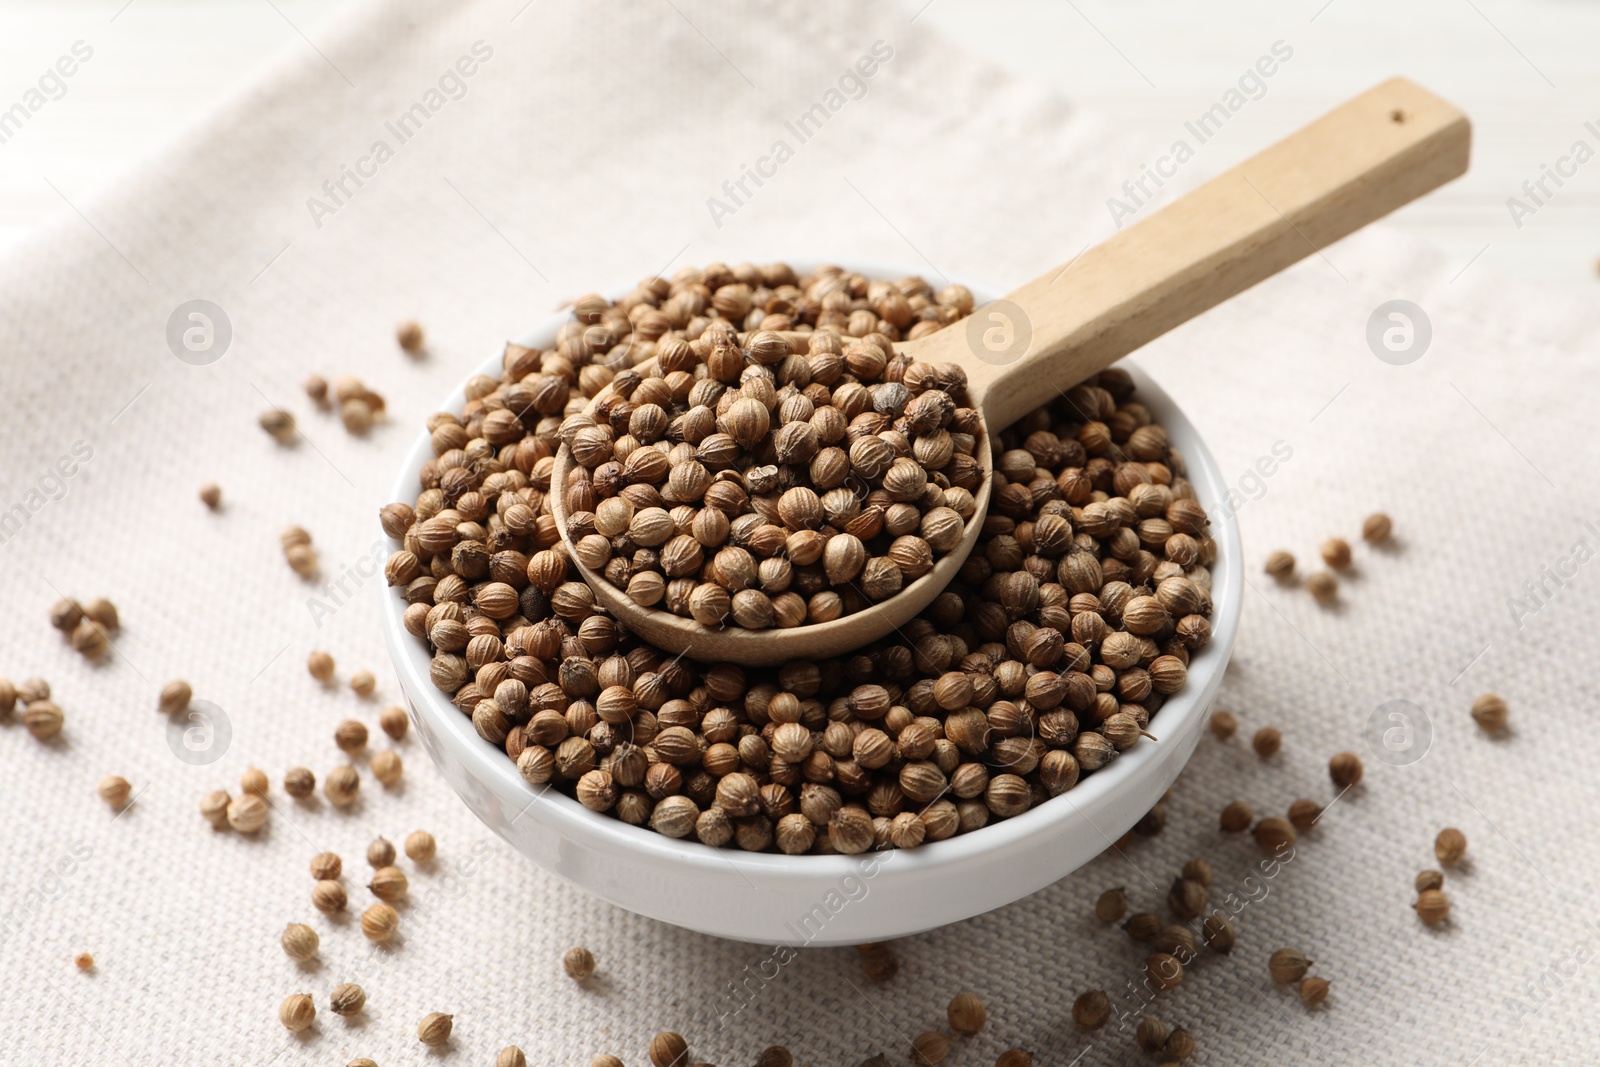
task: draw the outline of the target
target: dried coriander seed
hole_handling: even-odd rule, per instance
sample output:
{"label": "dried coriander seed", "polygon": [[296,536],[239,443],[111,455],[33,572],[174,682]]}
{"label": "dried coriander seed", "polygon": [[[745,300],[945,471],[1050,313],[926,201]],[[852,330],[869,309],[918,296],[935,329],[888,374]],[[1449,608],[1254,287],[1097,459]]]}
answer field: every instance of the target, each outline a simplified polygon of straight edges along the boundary
{"label": "dried coriander seed", "polygon": [[316,883],[312,892],[312,902],[319,912],[330,915],[344,911],[348,903],[346,891],[337,881],[323,880]]}
{"label": "dried coriander seed", "polygon": [[1221,813],[1219,821],[1221,830],[1226,833],[1242,833],[1250,828],[1254,820],[1253,808],[1247,803],[1243,801],[1233,801],[1224,807]]}
{"label": "dried coriander seed", "polygon": [[376,869],[392,866],[396,858],[396,851],[394,845],[387,839],[380,836],[372,841],[367,848],[366,857],[369,865]]}
{"label": "dried coriander seed", "polygon": [[394,866],[385,866],[376,869],[371,880],[368,884],[368,889],[382,901],[391,902],[402,899],[408,894],[409,882],[404,872]]}
{"label": "dried coriander seed", "polygon": [[318,952],[320,940],[314,929],[304,924],[290,923],[285,929],[280,939],[281,946],[288,957],[298,962],[305,962],[315,957]]}
{"label": "dried coriander seed", "polygon": [[526,1067],[527,1063],[526,1056],[518,1046],[507,1046],[498,1053],[496,1059],[496,1067]]}
{"label": "dried coriander seed", "polygon": [[1312,976],[1304,979],[1300,982],[1297,990],[1299,998],[1306,1009],[1314,1009],[1322,1004],[1328,996],[1330,985],[1327,980],[1319,977]]}
{"label": "dried coriander seed", "polygon": [[64,715],[60,707],[48,700],[40,700],[27,704],[23,717],[23,724],[33,738],[40,741],[48,741],[58,736],[62,731],[64,724]]}
{"label": "dried coriander seed", "polygon": [[329,772],[324,781],[324,794],[330,802],[337,807],[347,807],[353,805],[358,798],[360,782],[359,774],[354,766],[340,765]]}
{"label": "dried coriander seed", "polygon": [[80,952],[74,956],[74,964],[77,969],[81,971],[88,971],[93,969],[95,965],[95,960],[92,954],[87,952]]}
{"label": "dried coriander seed", "polygon": [[1351,752],[1346,751],[1335,754],[1329,761],[1329,773],[1334,785],[1342,789],[1356,785],[1361,781],[1364,771],[1363,763],[1358,756]]}
{"label": "dried coriander seed", "polygon": [[1446,828],[1437,835],[1434,847],[1435,854],[1440,863],[1446,867],[1454,867],[1460,865],[1465,859],[1467,844],[1465,836],[1459,829]]}
{"label": "dried coriander seed", "polygon": [[973,1036],[983,1030],[987,1020],[986,1006],[979,997],[971,993],[961,993],[952,998],[947,1007],[947,1019],[952,1029],[958,1034],[964,1036]]}
{"label": "dried coriander seed", "polygon": [[436,850],[436,845],[433,836],[426,831],[419,830],[409,834],[404,843],[404,849],[407,856],[414,862],[420,865],[428,864],[433,860]]}
{"label": "dried coriander seed", "polygon": [[219,485],[213,482],[206,482],[200,487],[198,495],[205,506],[212,510],[219,510],[222,500],[222,491]]}
{"label": "dried coriander seed", "polygon": [[334,987],[330,994],[330,1006],[334,1013],[344,1018],[361,1013],[366,1003],[366,995],[362,987],[354,983],[342,983]]}
{"label": "dried coriander seed", "polygon": [[1082,1031],[1096,1031],[1104,1027],[1110,1016],[1110,999],[1104,991],[1094,990],[1079,995],[1074,1003],[1072,1014],[1075,1025]]}
{"label": "dried coriander seed", "polygon": [[251,793],[245,793],[234,799],[228,804],[226,815],[228,823],[234,830],[244,833],[253,833],[259,831],[267,822],[269,811],[267,803],[261,796]]}
{"label": "dried coriander seed", "polygon": [[270,783],[266,774],[258,768],[248,768],[241,776],[240,785],[242,792],[265,797],[270,790]]}
{"label": "dried coriander seed", "polygon": [[262,429],[275,439],[280,444],[291,444],[295,439],[295,421],[292,414],[282,409],[270,409],[259,416],[258,422]]}
{"label": "dried coriander seed", "polygon": [[1427,889],[1420,891],[1414,909],[1421,920],[1429,925],[1439,925],[1448,919],[1450,911],[1450,901],[1441,889]]}
{"label": "dried coriander seed", "polygon": [[420,1042],[428,1047],[440,1047],[449,1041],[453,1028],[453,1016],[435,1012],[424,1017],[417,1029],[417,1035]]}
{"label": "dried coriander seed", "polygon": [[303,767],[294,767],[285,773],[283,785],[286,793],[291,797],[298,800],[307,798],[313,794],[315,790],[316,781],[314,773]]}
{"label": "dried coriander seed", "polygon": [[110,775],[103,778],[98,785],[97,790],[99,797],[112,807],[119,810],[126,806],[131,795],[132,787],[126,779],[116,775]]}
{"label": "dried coriander seed", "polygon": [[326,851],[318,853],[312,857],[309,867],[312,878],[317,881],[336,880],[342,875],[342,860],[336,853]]}
{"label": "dried coriander seed", "polygon": [[1123,925],[1124,930],[1132,940],[1140,942],[1150,942],[1157,936],[1163,928],[1163,924],[1159,916],[1153,913],[1142,912],[1131,915]]}
{"label": "dried coriander seed", "polygon": [[769,1046],[756,1058],[755,1067],[793,1067],[793,1057],[787,1049],[781,1046]]}
{"label": "dried coriander seed", "polygon": [[1501,732],[1506,728],[1508,720],[1508,704],[1496,694],[1484,694],[1475,699],[1471,708],[1471,715],[1478,727],[1485,733],[1494,734]]}
{"label": "dried coriander seed", "polygon": [[1190,1058],[1194,1053],[1196,1046],[1192,1036],[1185,1030],[1179,1028],[1173,1030],[1168,1037],[1161,1051],[1163,1060],[1169,1062],[1179,1062]]}
{"label": "dried coriander seed", "polygon": [[1276,550],[1268,555],[1264,569],[1268,575],[1280,581],[1286,581],[1293,577],[1295,569],[1295,558],[1291,553],[1281,550]]}
{"label": "dried coriander seed", "polygon": [[1103,923],[1112,924],[1120,921],[1127,912],[1127,902],[1125,888],[1120,887],[1103,892],[1095,904],[1095,916]]}
{"label": "dried coriander seed", "polygon": [[1169,910],[1180,919],[1193,920],[1203,913],[1208,903],[1208,892],[1205,886],[1197,882],[1181,877],[1173,881],[1167,899]]}
{"label": "dried coriander seed", "polygon": [[1146,976],[1153,988],[1159,991],[1169,991],[1182,983],[1184,972],[1182,964],[1176,957],[1170,954],[1157,952],[1147,957],[1145,963]]}
{"label": "dried coriander seed", "polygon": [[1218,710],[1210,716],[1209,724],[1211,732],[1218,740],[1226,741],[1232,738],[1237,730],[1238,724],[1237,719],[1232,712],[1224,710]]}
{"label": "dried coriander seed", "polygon": [[1275,816],[1268,816],[1258,822],[1253,831],[1254,838],[1259,848],[1264,852],[1271,854],[1279,854],[1285,849],[1293,846],[1298,839],[1294,826],[1285,819]]}
{"label": "dried coriander seed", "polygon": [[1168,1026],[1160,1020],[1153,1017],[1145,1017],[1138,1023],[1135,1033],[1135,1039],[1141,1050],[1153,1055],[1163,1051],[1170,1033]]}
{"label": "dried coriander seed", "polygon": [[328,652],[318,650],[310,653],[307,659],[307,669],[311,676],[320,682],[327,683],[333,678],[335,670],[335,663],[333,658]]}
{"label": "dried coriander seed", "polygon": [[360,923],[363,935],[372,941],[381,943],[391,941],[398,931],[399,917],[394,908],[387,903],[378,903],[369,907],[363,912]]}
{"label": "dried coriander seed", "polygon": [[1419,872],[1414,881],[1415,889],[1419,894],[1426,891],[1441,889],[1444,883],[1444,877],[1441,871],[1430,869]]}
{"label": "dried coriander seed", "polygon": [[1232,951],[1236,940],[1236,932],[1230,920],[1218,911],[1206,917],[1202,923],[1201,937],[1212,950],[1225,955]]}
{"label": "dried coriander seed", "polygon": [[379,721],[380,727],[387,736],[396,741],[402,740],[407,733],[409,722],[407,714],[404,708],[396,706],[391,706],[383,709]]}
{"label": "dried coriander seed", "polygon": [[927,1067],[941,1063],[947,1058],[949,1051],[949,1042],[945,1035],[929,1030],[918,1035],[912,1040],[911,1057],[913,1063]]}
{"label": "dried coriander seed", "polygon": [[202,798],[200,809],[202,816],[210,822],[215,829],[228,829],[227,812],[232,797],[225,791],[219,790],[207,794]]}
{"label": "dried coriander seed", "polygon": [[408,320],[399,324],[396,329],[396,340],[400,348],[410,354],[420,353],[424,345],[424,332],[420,324],[413,320]]}
{"label": "dried coriander seed", "polygon": [[50,610],[50,621],[52,626],[65,634],[71,634],[86,615],[84,609],[77,600],[70,598],[63,598],[54,603]]}
{"label": "dried coriander seed", "polygon": [[117,630],[120,625],[120,619],[118,611],[114,604],[105,597],[91,599],[83,607],[84,614],[91,620],[98,624],[103,630],[108,632]]}
{"label": "dried coriander seed", "polygon": [[93,619],[84,618],[71,633],[70,642],[74,650],[90,659],[96,659],[106,654],[109,648],[109,641],[104,627]]}
{"label": "dried coriander seed", "polygon": [[175,680],[164,684],[159,696],[158,705],[160,712],[170,715],[175,715],[187,709],[192,699],[192,689],[188,682],[181,680]]}
{"label": "dried coriander seed", "polygon": [[362,669],[353,673],[349,680],[349,686],[358,696],[369,697],[374,693],[376,688],[376,680],[374,674],[369,670]]}
{"label": "dried coriander seed", "polygon": [[1291,984],[1299,982],[1306,974],[1312,962],[1301,952],[1292,948],[1283,948],[1274,952],[1269,960],[1269,971],[1274,981],[1281,984]]}
{"label": "dried coriander seed", "polygon": [[372,754],[370,767],[375,778],[386,787],[394,787],[403,776],[403,762],[399,754],[391,749]]}
{"label": "dried coriander seed", "polygon": [[1031,1053],[1020,1049],[1009,1049],[1002,1053],[995,1062],[995,1067],[1034,1067],[1034,1058]]}
{"label": "dried coriander seed", "polygon": [[342,751],[353,755],[361,752],[365,748],[368,738],[368,730],[364,724],[356,720],[347,719],[341,722],[335,730],[335,743]]}
{"label": "dried coriander seed", "polygon": [[1323,543],[1320,549],[1320,554],[1323,560],[1328,566],[1338,570],[1344,569],[1350,566],[1352,559],[1351,547],[1343,538],[1330,538]]}
{"label": "dried coriander seed", "polygon": [[594,973],[596,965],[595,958],[588,948],[579,946],[568,950],[564,955],[562,961],[563,968],[569,977],[580,983],[586,982]]}
{"label": "dried coriander seed", "polygon": [[1260,758],[1265,759],[1271,758],[1279,752],[1281,747],[1281,733],[1274,727],[1262,727],[1252,736],[1252,748]]}
{"label": "dried coriander seed", "polygon": [[1214,873],[1211,864],[1206,860],[1199,858],[1194,858],[1186,861],[1181,870],[1181,875],[1183,879],[1196,883],[1203,887],[1209,887],[1213,880]]}
{"label": "dried coriander seed", "polygon": [[1392,532],[1392,521],[1388,515],[1380,512],[1369,515],[1363,522],[1362,535],[1364,540],[1373,544],[1380,544],[1389,540]]}
{"label": "dried coriander seed", "polygon": [[686,1041],[680,1034],[670,1031],[664,1031],[656,1034],[649,1043],[648,1054],[654,1067],[685,1067],[688,1063],[688,1046]]}
{"label": "dried coriander seed", "polygon": [[1338,598],[1338,581],[1331,573],[1324,571],[1318,571],[1308,576],[1304,582],[1307,589],[1318,603],[1324,606],[1330,605],[1336,602]]}
{"label": "dried coriander seed", "polygon": [[314,1025],[316,1010],[312,997],[306,994],[295,994],[286,998],[280,1005],[278,1016],[281,1024],[291,1032],[299,1033]]}
{"label": "dried coriander seed", "polygon": [[1302,798],[1292,802],[1288,810],[1287,816],[1290,823],[1298,832],[1305,832],[1311,830],[1319,820],[1323,812],[1323,807],[1308,799]]}

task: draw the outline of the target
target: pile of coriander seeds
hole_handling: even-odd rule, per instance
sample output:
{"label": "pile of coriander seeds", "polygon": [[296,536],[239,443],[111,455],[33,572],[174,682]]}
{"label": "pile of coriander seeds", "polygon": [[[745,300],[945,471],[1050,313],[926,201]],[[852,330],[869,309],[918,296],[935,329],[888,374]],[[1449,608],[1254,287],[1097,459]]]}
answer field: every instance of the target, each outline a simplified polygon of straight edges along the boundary
{"label": "pile of coriander seeds", "polygon": [[[554,451],[601,424],[583,413],[590,400],[619,379],[633,382],[607,414],[611,457],[580,469],[565,500],[571,518],[596,524],[574,540],[608,542],[601,570],[630,591],[638,575],[654,573],[689,602],[705,584],[728,589],[720,559],[729,546],[744,553],[725,566],[752,580],[741,591],[777,592],[813,564],[798,562],[759,448],[710,476],[743,496],[737,515],[668,498],[677,470],[671,460],[661,483],[652,471],[621,474],[641,448],[666,456],[629,430],[652,390],[686,400],[705,382],[774,389],[772,411],[813,391],[808,417],[777,427],[816,425],[822,394],[811,385],[794,387],[801,363],[836,363],[870,343],[874,389],[904,388],[905,403],[892,415],[850,400],[839,447],[850,460],[851,429],[887,442],[896,457],[885,469],[920,460],[913,436],[894,430],[920,396],[940,394],[931,471],[891,528],[915,529],[934,552],[927,521],[973,490],[954,484],[966,374],[906,360],[891,348],[901,337],[922,336],[971,310],[958,286],[936,293],[919,278],[888,284],[825,267],[806,279],[781,266],[679,270],[670,283],[656,277],[620,301],[582,300],[554,349],[507,346],[500,380],[476,377],[463,410],[428,419],[434,453],[414,503],[393,503],[382,512],[385,530],[402,544],[385,569],[406,602],[405,624],[433,653],[430,676],[486,741],[502,748],[532,785],[550,783],[591,809],[680,838],[750,850],[857,853],[873,848],[913,847],[1015,816],[1071,788],[1149,733],[1165,700],[1184,686],[1190,656],[1209,642],[1214,543],[1181,458],[1136,396],[1130,376],[1114,368],[974,444],[995,457],[989,513],[976,549],[920,618],[850,657],[795,662],[774,669],[698,665],[638,641],[598,606],[561,547],[550,498]],[[713,524],[727,528],[715,553],[703,546],[692,576],[666,578],[661,551],[628,532],[641,513],[658,510],[672,526],[663,546]],[[810,336],[774,364],[747,350],[767,332]],[[648,379],[632,369],[667,350],[697,353],[667,377]],[[671,448],[693,408],[656,404]],[[634,510],[625,525],[601,518],[603,500],[625,499]],[[847,358],[826,396],[863,383]],[[817,587],[845,610],[852,585]],[[737,376],[708,358],[744,361]]]}

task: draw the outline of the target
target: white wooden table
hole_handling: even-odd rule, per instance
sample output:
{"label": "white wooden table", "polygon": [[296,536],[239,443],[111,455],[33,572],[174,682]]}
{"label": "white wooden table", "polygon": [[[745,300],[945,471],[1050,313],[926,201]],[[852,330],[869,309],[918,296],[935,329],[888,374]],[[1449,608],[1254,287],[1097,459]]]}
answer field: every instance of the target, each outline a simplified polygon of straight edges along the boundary
{"label": "white wooden table", "polygon": [[[1164,0],[910,0],[907,10],[1020,75],[1040,80],[1158,145],[1193,138],[1184,126],[1218,103],[1252,65],[1279,41],[1294,52],[1202,147],[1206,169],[1221,169],[1349,95],[1391,74],[1405,73],[1467,109],[1476,124],[1475,161],[1468,177],[1396,215],[1395,223],[1437,241],[1468,270],[1487,266],[1582,295],[1595,295],[1600,254],[1600,158],[1580,167],[1561,163],[1580,139],[1600,155],[1600,70],[1591,53],[1600,36],[1600,5],[1558,0],[1218,0],[1203,5]],[[65,86],[0,147],[0,251],[53,212],[69,210],[95,186],[193,119],[279,49],[311,49],[336,0],[7,0],[0,8],[0,110],[11,107],[78,40],[95,50]],[[1560,187],[1547,177],[1537,204],[1522,187],[1543,177],[1545,165],[1575,171]],[[1533,210],[1517,225],[1506,203],[1513,196]]]}

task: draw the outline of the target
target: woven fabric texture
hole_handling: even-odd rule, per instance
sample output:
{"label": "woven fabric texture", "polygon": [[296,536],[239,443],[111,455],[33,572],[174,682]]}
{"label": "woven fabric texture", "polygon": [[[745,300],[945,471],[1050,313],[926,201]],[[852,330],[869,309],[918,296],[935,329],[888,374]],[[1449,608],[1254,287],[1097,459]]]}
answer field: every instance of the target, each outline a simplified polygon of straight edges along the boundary
{"label": "woven fabric texture", "polygon": [[[892,260],[932,278],[1007,288],[1067,260],[1111,230],[1105,202],[1151,151],[935,38],[898,5],[542,4],[362,0],[248,86],[0,263],[0,511],[6,512],[0,674],[49,678],[67,721],[60,741],[40,745],[14,720],[1,726],[0,1063],[424,1063],[414,1028],[432,1010],[457,1017],[448,1063],[482,1064],[513,1042],[535,1063],[580,1065],[604,1051],[637,1066],[654,1031],[681,1030],[700,1062],[741,1065],[775,1042],[809,1066],[849,1067],[881,1050],[896,1064],[960,990],[988,1002],[988,1028],[956,1043],[949,1064],[986,1064],[1016,1045],[1055,1065],[1138,1062],[1130,1028],[1079,1033],[1069,1018],[1074,996],[1099,987],[1127,1008],[1144,953],[1091,914],[1100,891],[1125,884],[1136,909],[1161,910],[1168,881],[1191,855],[1215,864],[1214,894],[1247,897],[1233,955],[1205,958],[1152,1011],[1195,1035],[1202,1064],[1574,1062],[1600,980],[1586,909],[1600,856],[1591,825],[1600,795],[1593,743],[1600,446],[1586,400],[1600,393],[1595,316],[1373,230],[1340,243],[1153,344],[1137,358],[1186,406],[1236,487],[1249,567],[1243,631],[1223,697],[1243,725],[1231,743],[1207,738],[1172,794],[1167,828],[1011,907],[899,943],[900,974],[874,986],[850,949],[805,951],[737,1012],[729,993],[769,952],[660,925],[590,899],[535,869],[477,823],[408,738],[403,786],[387,791],[365,776],[363,802],[349,814],[284,798],[283,770],[335,766],[334,725],[375,713],[399,699],[379,637],[378,510],[423,419],[483,357],[567,299],[689,263],[797,258]],[[413,874],[400,947],[381,949],[310,907],[309,856],[337,850],[360,903],[367,841],[425,827],[439,839],[438,865]],[[1296,797],[1333,801],[1326,759],[1347,748],[1366,758],[1367,773],[1269,879],[1251,842],[1218,833],[1217,811],[1234,798],[1280,814]],[[231,736],[215,763],[180,760],[155,706],[160,685],[180,676],[225,713]],[[1290,547],[1307,566],[1332,534],[1357,545],[1336,611],[1260,573],[1268,549]],[[389,420],[360,440],[306,402],[297,384],[309,373],[357,375],[388,398]],[[209,830],[196,804],[253,765],[272,775],[274,813],[257,839]],[[90,667],[47,624],[59,595],[113,598],[124,618],[112,657]],[[1411,914],[1412,880],[1449,824],[1467,833],[1471,865],[1449,876],[1452,924],[1428,930]],[[1368,317],[1389,299],[1413,300],[1431,318],[1432,346],[1409,366],[1381,362],[1367,345]],[[233,340],[208,366],[176,359],[166,337],[173,310],[196,298],[225,309]],[[1409,766],[1382,763],[1365,740],[1374,709],[1399,698],[1432,742]],[[1324,1008],[1309,1012],[1266,974],[1269,953],[1299,945],[1333,986]],[[302,664],[315,647],[380,678],[371,701],[311,681]],[[293,522],[313,532],[328,587],[300,580],[283,564],[276,535]],[[1493,740],[1473,728],[1470,700],[1491,689],[1508,697],[1514,730]],[[319,929],[320,964],[298,967],[277,946],[290,920]],[[295,991],[318,998],[318,1025],[292,1037],[276,1021],[279,1000]],[[306,439],[280,448],[255,423],[274,404],[295,412]],[[367,988],[366,1015],[348,1022],[326,1010],[328,990],[345,980]],[[580,943],[595,951],[600,974],[582,990],[561,973],[561,952]],[[1362,516],[1381,508],[1395,517],[1396,539],[1382,551],[1359,543]],[[132,780],[138,801],[118,817],[94,793],[110,772]],[[427,354],[411,359],[392,343],[394,323],[414,316],[428,327]],[[781,141],[793,152],[734,199],[727,189]],[[833,92],[843,101],[803,142],[788,126]],[[1284,732],[1282,754],[1258,760],[1247,739],[1265,724]],[[1233,162],[1201,153],[1173,189]],[[195,498],[204,480],[222,484],[226,505],[213,515]],[[871,78],[847,76],[881,42]]]}

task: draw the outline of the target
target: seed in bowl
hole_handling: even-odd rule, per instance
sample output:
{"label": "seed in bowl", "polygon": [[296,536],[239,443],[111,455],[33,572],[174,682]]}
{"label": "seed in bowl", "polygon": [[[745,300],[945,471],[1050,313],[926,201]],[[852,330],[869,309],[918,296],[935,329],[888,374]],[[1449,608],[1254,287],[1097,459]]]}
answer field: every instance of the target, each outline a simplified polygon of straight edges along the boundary
{"label": "seed in bowl", "polygon": [[[404,627],[430,650],[429,676],[486,742],[503,750],[531,787],[553,786],[590,809],[678,839],[797,855],[918,847],[1019,815],[1072,788],[1142,741],[1164,702],[1185,689],[1190,659],[1210,642],[1215,541],[1181,457],[1121,369],[1107,370],[966,450],[962,417],[957,376],[895,357],[892,342],[959,318],[971,303],[913,278],[887,284],[828,268],[802,283],[789,269],[715,266],[646,281],[620,303],[582,299],[551,350],[507,346],[501,375],[470,380],[463,409],[428,418],[432,451],[415,501],[383,507],[379,520],[398,545],[384,572],[406,604]],[[972,555],[919,618],[850,656],[757,669],[671,657],[623,630],[598,604],[560,546],[550,494],[565,488],[579,555],[609,582],[668,610],[747,622],[797,625],[864,607],[873,580],[924,575],[977,507],[962,471],[983,446],[996,456],[991,505]],[[863,442],[860,496],[853,503],[809,463],[778,462],[775,434],[836,448],[853,476],[852,447]],[[549,485],[555,451],[573,446],[582,469],[567,488]],[[922,470],[923,490],[894,500],[894,466],[907,459]],[[569,418],[619,380],[623,386],[592,424]],[[667,352],[664,377],[633,369]],[[804,355],[792,352],[789,337],[808,336]],[[950,527],[930,539],[930,516]],[[1163,808],[1141,826],[1159,830]]]}

